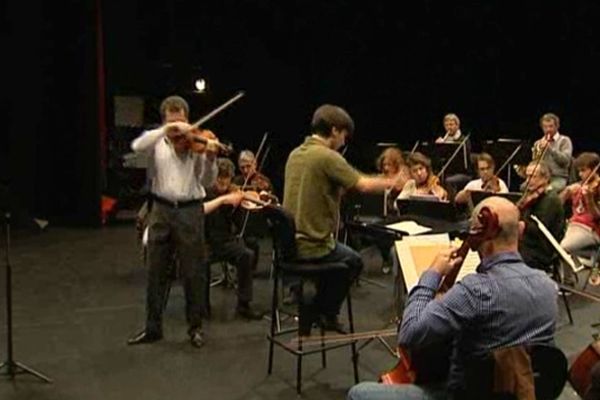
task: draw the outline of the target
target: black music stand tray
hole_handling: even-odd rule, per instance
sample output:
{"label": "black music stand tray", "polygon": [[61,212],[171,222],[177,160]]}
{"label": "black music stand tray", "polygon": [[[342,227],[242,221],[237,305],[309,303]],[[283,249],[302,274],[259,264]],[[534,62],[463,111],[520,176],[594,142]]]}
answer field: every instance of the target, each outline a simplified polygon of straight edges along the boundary
{"label": "black music stand tray", "polygon": [[397,199],[396,202],[400,215],[409,215],[422,216],[438,220],[451,222],[456,220],[456,210],[453,203],[440,201],[431,201],[425,200],[408,198],[410,199]]}
{"label": "black music stand tray", "polygon": [[[52,383],[52,379],[28,366],[15,360],[13,356],[12,314],[12,269],[10,261],[11,217],[10,209],[15,207],[15,212],[19,211],[14,201],[10,201],[10,197],[7,189],[4,194],[4,198],[0,198],[0,209],[2,210],[3,222],[5,229],[5,241],[6,283],[6,307],[7,329],[7,358],[4,362],[0,364],[0,376],[7,376],[13,381],[15,376],[21,374],[30,374],[47,383]],[[32,221],[15,221],[20,225],[30,227],[36,223]],[[28,215],[24,212],[20,212],[16,215]]]}

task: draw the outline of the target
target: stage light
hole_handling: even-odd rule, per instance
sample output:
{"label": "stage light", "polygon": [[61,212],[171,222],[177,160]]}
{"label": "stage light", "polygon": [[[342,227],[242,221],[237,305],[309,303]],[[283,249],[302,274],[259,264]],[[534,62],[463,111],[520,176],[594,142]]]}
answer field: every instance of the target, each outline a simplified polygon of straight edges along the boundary
{"label": "stage light", "polygon": [[206,89],[206,82],[204,79],[200,78],[195,81],[195,86],[196,92],[201,93],[205,91]]}

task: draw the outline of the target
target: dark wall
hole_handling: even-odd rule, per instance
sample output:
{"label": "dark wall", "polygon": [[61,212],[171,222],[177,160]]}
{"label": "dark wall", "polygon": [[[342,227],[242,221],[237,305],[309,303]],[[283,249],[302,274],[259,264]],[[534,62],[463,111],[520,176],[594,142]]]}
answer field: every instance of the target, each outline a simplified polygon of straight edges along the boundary
{"label": "dark wall", "polygon": [[[237,148],[256,148],[264,131],[272,133],[272,148],[265,169],[280,185],[283,166],[289,150],[303,140],[313,108],[326,101],[345,106],[356,119],[357,131],[347,157],[363,169],[371,169],[377,141],[396,141],[409,150],[416,139],[429,139],[441,133],[441,117],[447,112],[459,113],[465,129],[479,139],[502,137],[528,138],[540,135],[536,122],[541,114],[550,110],[562,116],[562,131],[573,138],[576,150],[598,150],[595,138],[600,116],[596,111],[600,106],[598,69],[600,60],[599,9],[597,2],[520,2],[516,8],[499,1],[462,3],[425,0],[417,2],[293,1],[132,1],[102,2],[106,59],[108,103],[114,94],[141,95],[148,99],[147,124],[159,121],[155,107],[163,96],[179,92],[192,104],[192,118],[197,118],[241,89],[247,90],[247,97],[207,125],[220,136],[232,140]],[[70,1],[58,8],[12,2],[7,13],[12,37],[11,77],[15,88],[11,119],[10,180],[29,207],[70,220],[96,222],[101,184],[98,166],[97,93],[96,87],[94,1]],[[208,79],[210,91],[202,96],[191,92],[193,80],[200,74]],[[25,13],[31,23],[21,23]]]}
{"label": "dark wall", "polygon": [[99,139],[98,135],[95,3],[90,0],[84,2],[72,0],[57,7],[49,2],[9,2],[7,6],[9,23],[10,57],[6,58],[10,67],[9,84],[10,92],[9,159],[6,179],[15,198],[33,216],[46,217],[57,223],[94,225],[99,223],[100,196]]}

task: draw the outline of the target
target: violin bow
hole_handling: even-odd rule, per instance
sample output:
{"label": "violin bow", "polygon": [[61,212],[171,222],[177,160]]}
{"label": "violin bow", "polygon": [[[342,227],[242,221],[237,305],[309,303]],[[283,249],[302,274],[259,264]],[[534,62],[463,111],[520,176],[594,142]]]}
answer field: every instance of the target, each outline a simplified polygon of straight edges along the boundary
{"label": "violin bow", "polygon": [[[536,172],[539,165],[542,159],[543,159],[548,148],[550,143],[549,141],[546,141],[546,144],[545,144],[541,154],[537,160],[534,166],[534,173]],[[523,191],[523,195],[519,201],[523,200],[527,194],[530,184],[531,180],[528,178],[526,182],[527,182],[525,187]]]}
{"label": "violin bow", "polygon": [[238,91],[237,94],[204,116],[192,124],[191,125],[191,129],[199,128],[203,124],[208,121],[221,112],[240,99],[245,95],[245,91]]}
{"label": "violin bow", "polygon": [[495,177],[499,177],[500,172],[505,168],[516,155],[519,152],[523,145],[521,142],[517,147],[506,160],[498,169],[496,172]]}
{"label": "violin bow", "polygon": [[[267,140],[269,136],[269,132],[265,132],[263,135],[255,156],[255,160],[258,160],[262,152]],[[249,218],[250,211],[246,209],[246,211],[242,225],[238,234],[238,238],[242,238],[245,232]],[[250,174],[245,177],[241,190],[244,191],[248,184],[251,176]],[[264,163],[264,156],[263,158],[261,165]],[[256,172],[260,172],[258,168]]]}

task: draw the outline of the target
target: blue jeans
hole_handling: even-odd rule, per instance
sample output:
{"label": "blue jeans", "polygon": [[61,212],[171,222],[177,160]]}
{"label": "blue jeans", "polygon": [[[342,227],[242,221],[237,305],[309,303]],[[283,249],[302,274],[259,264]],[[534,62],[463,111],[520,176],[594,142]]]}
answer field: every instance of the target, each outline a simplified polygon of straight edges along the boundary
{"label": "blue jeans", "polygon": [[348,393],[347,400],[440,400],[448,398],[445,385],[439,385],[419,386],[412,384],[401,384],[395,385],[381,384],[373,382],[363,382],[352,387]]}
{"label": "blue jeans", "polygon": [[349,269],[328,271],[320,274],[317,283],[317,292],[315,297],[313,303],[321,314],[328,316],[336,316],[339,312],[351,284],[359,275],[363,267],[363,263],[359,254],[351,248],[336,241],[336,246],[330,253],[323,257],[309,260],[316,263],[337,262],[344,262]]}

